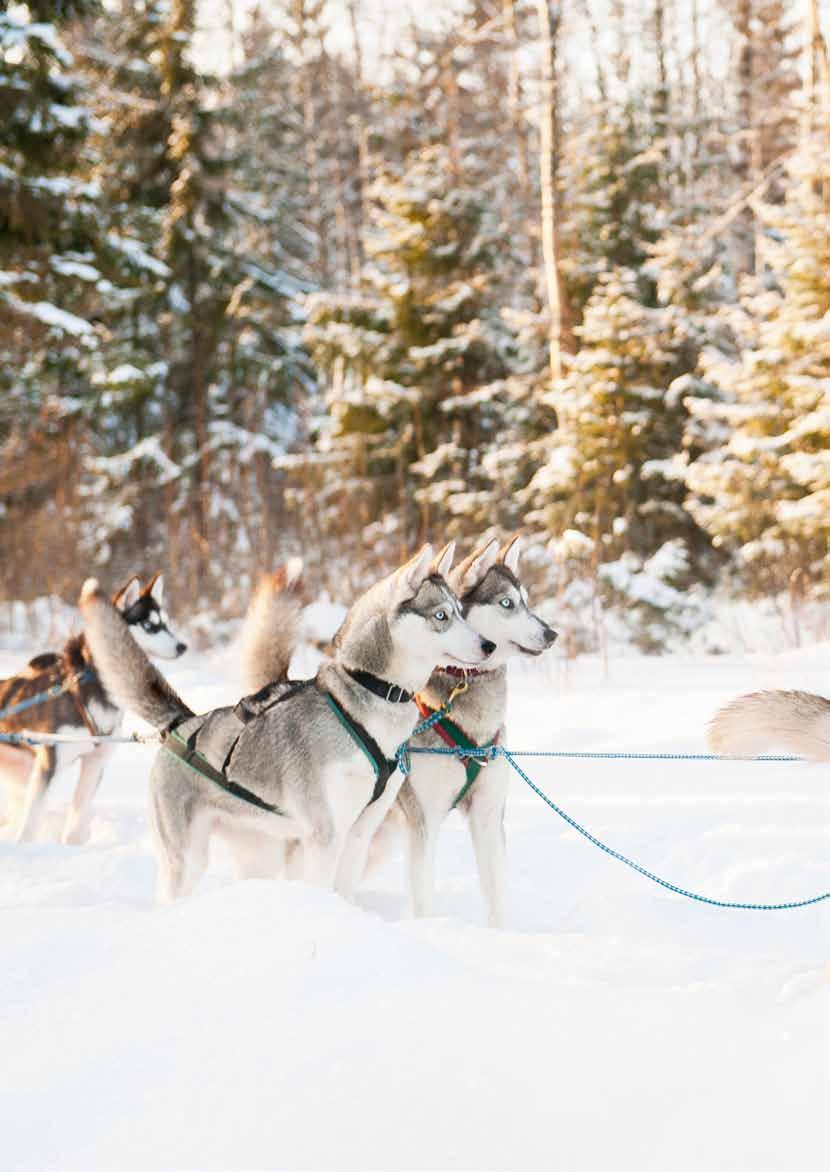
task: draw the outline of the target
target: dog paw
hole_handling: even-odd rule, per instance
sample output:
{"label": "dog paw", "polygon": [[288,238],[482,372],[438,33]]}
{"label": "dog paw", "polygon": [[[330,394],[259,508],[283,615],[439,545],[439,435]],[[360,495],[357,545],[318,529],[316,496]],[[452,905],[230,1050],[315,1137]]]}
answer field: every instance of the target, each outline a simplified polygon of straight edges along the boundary
{"label": "dog paw", "polygon": [[83,845],[88,841],[90,832],[88,826],[84,825],[75,825],[66,828],[63,832],[61,839],[62,845],[73,846],[79,846]]}

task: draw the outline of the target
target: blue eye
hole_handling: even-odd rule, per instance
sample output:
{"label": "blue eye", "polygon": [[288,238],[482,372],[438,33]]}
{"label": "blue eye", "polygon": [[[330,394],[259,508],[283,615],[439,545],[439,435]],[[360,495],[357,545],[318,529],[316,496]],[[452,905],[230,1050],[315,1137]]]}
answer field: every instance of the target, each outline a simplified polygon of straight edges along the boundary
{"label": "blue eye", "polygon": [[434,617],[438,622],[446,622],[448,617],[447,613],[443,610],[439,610],[435,612]]}
{"label": "blue eye", "polygon": [[505,597],[500,600],[500,606],[507,610],[512,609],[514,605],[513,601],[509,597]]}

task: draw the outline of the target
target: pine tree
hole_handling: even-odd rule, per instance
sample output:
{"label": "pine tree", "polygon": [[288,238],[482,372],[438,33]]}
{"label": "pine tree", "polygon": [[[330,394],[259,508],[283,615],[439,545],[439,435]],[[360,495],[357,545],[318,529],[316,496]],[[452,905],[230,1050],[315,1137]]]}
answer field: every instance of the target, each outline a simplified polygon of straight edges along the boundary
{"label": "pine tree", "polygon": [[785,204],[764,206],[761,258],[768,268],[762,281],[746,284],[733,317],[733,352],[712,355],[703,369],[712,387],[709,396],[691,398],[692,426],[707,450],[688,467],[689,509],[717,546],[732,555],[746,585],[769,592],[784,589],[793,572],[806,573],[827,591],[826,553],[830,536],[830,467],[826,458],[830,428],[830,279],[830,212],[823,191],[830,174],[828,159],[807,145],[790,165]]}
{"label": "pine tree", "polygon": [[[48,543],[69,524],[78,500],[75,490],[78,450],[84,442],[82,413],[90,385],[90,364],[99,340],[95,321],[99,304],[96,258],[99,191],[84,167],[83,148],[91,127],[86,95],[73,68],[73,60],[61,35],[65,23],[81,14],[87,4],[40,0],[0,12],[0,466],[0,514],[14,510],[16,525],[9,528],[0,549],[4,565],[17,568],[19,595],[39,591],[30,571],[33,551]],[[60,587],[70,567],[58,556],[49,568],[49,585]],[[65,441],[74,434],[76,447]]]}
{"label": "pine tree", "polygon": [[[270,538],[262,539],[260,516],[269,511],[278,520],[281,496],[271,460],[296,438],[298,413],[310,375],[294,340],[297,326],[288,303],[305,285],[292,263],[291,250],[302,251],[292,220],[296,205],[288,195],[291,140],[280,142],[293,114],[278,91],[287,71],[263,24],[253,28],[242,67],[222,82],[196,75],[190,56],[195,7],[183,0],[144,0],[107,19],[101,50],[90,56],[90,67],[106,77],[111,112],[101,111],[102,132],[114,142],[101,169],[112,215],[105,241],[129,291],[108,312],[109,340],[95,379],[107,411],[104,447],[90,469],[99,480],[95,500],[118,499],[119,509],[105,509],[96,524],[98,548],[127,558],[135,541],[167,555],[180,583],[189,581],[192,604],[222,589],[224,559],[246,567],[267,564],[274,553]],[[267,92],[275,105],[262,107]]]}
{"label": "pine tree", "polygon": [[364,295],[356,299],[319,295],[312,300],[306,338],[316,363],[329,377],[334,446],[351,448],[362,481],[371,483],[403,532],[461,531],[479,524],[488,478],[480,457],[481,444],[499,426],[491,386],[506,374],[514,347],[507,329],[488,303],[497,255],[496,227],[477,191],[454,185],[446,149],[428,148],[413,156],[401,177],[393,173],[376,181],[370,196],[377,213],[367,245],[369,260],[364,276]]}

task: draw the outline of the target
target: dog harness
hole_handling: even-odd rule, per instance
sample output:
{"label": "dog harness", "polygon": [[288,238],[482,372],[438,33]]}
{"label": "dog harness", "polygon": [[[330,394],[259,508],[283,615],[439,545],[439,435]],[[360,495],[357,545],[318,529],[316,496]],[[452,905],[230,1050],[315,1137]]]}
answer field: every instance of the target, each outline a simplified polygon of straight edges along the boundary
{"label": "dog harness", "polygon": [[202,776],[207,778],[227,792],[259,808],[275,814],[282,814],[278,807],[268,803],[251,791],[229,779],[223,771],[217,770],[195,746],[193,742],[195,735],[185,741],[172,729],[164,734],[162,744],[164,748]]}
{"label": "dog harness", "polygon": [[[433,730],[451,749],[479,749],[493,747],[498,744],[500,732],[483,745],[478,745],[455,722],[444,716],[432,725]],[[462,752],[457,759],[464,765],[466,776],[465,783],[454,799],[450,808],[454,810],[467,794],[477,779],[482,769],[488,762],[484,759],[473,757],[465,757]],[[422,695],[416,694],[415,702],[423,719],[431,717],[438,711],[427,704]]]}
{"label": "dog harness", "polygon": [[371,763],[375,773],[375,786],[368,804],[370,805],[382,796],[388,781],[398,765],[397,759],[386,758],[378,744],[365,727],[355,720],[330,692],[324,692],[324,696],[335,715],[346,730]]}
{"label": "dog harness", "polygon": [[[283,814],[278,807],[266,802],[252,791],[227,777],[232,757],[245,726],[277,705],[286,701],[307,688],[316,686],[315,679],[294,683],[280,682],[268,685],[259,692],[244,698],[232,709],[216,711],[185,740],[175,730],[184,720],[178,720],[163,732],[161,745],[188,766],[234,796],[271,813]],[[338,720],[370,762],[375,775],[375,785],[367,806],[381,797],[392,774],[397,767],[397,760],[387,758],[371,734],[327,691],[321,693]],[[385,699],[398,703],[411,698],[404,690],[370,676],[373,686],[360,678],[368,673],[350,673],[357,681]],[[206,736],[215,757],[223,762],[219,769],[197,745],[199,735]]]}

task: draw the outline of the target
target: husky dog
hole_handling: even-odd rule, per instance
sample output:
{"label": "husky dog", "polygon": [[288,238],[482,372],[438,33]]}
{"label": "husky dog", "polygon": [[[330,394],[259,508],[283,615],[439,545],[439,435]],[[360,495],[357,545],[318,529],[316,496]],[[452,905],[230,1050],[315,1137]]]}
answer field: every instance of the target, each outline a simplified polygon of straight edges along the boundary
{"label": "husky dog", "polygon": [[785,749],[816,762],[830,761],[830,700],[815,694],[798,691],[771,690],[743,695],[728,703],[716,713],[709,726],[709,743],[716,753],[751,756],[773,749]]}
{"label": "husky dog", "polygon": [[[466,742],[481,746],[495,743],[503,736],[507,697],[506,664],[512,656],[537,656],[553,645],[557,634],[528,608],[528,594],[517,576],[521,547],[516,536],[500,550],[496,539],[482,546],[458,565],[448,579],[471,626],[497,646],[484,668],[465,673],[449,662],[436,669],[417,701],[424,717],[441,708],[455,694],[448,720],[411,740],[413,747],[436,748]],[[503,820],[510,771],[506,762],[498,756],[478,771],[473,759],[412,753],[411,772],[399,791],[398,806],[406,822],[411,898],[415,915],[424,917],[432,912],[434,855],[440,826],[456,804],[468,822],[491,927],[503,924],[505,850]]]}
{"label": "husky dog", "polygon": [[[12,708],[57,685],[68,685],[62,694],[27,708],[0,721],[0,732],[17,732],[114,734],[121,724],[122,712],[108,699],[84,634],[71,637],[60,652],[37,655],[20,674],[0,682],[0,709]],[[63,827],[62,842],[77,845],[87,840],[91,805],[113,746],[91,743],[27,746],[13,746],[0,743],[0,781],[5,782],[14,838],[19,841],[34,837],[51,779],[80,758],[79,780]],[[158,574],[143,588],[135,576],[113,596],[113,602],[133,640],[157,657],[171,659],[180,656],[187,648],[170,630],[162,607],[164,584],[162,575]]]}
{"label": "husky dog", "polygon": [[298,640],[303,601],[302,558],[293,558],[273,572],[264,576],[259,583],[249,606],[243,627],[242,648],[243,684],[251,694],[271,683],[287,680],[290,661]]}
{"label": "husky dog", "polygon": [[151,817],[160,865],[159,895],[169,900],[191,891],[206,868],[210,838],[215,834],[226,841],[241,875],[259,875],[265,846],[281,839],[302,841],[306,879],[349,896],[363,870],[369,842],[396,797],[401,777],[392,770],[395,750],[410,734],[419,716],[410,695],[424,684],[438,661],[472,668],[486,661],[495,645],[468,625],[444,576],[453,561],[451,546],[435,557],[427,545],[404,566],[375,585],[355,603],[337,635],[334,659],[322,665],[314,681],[265,689],[232,708],[195,716],[127,635],[121,617],[90,580],[80,599],[89,642],[107,689],[166,735],[151,774]]}

